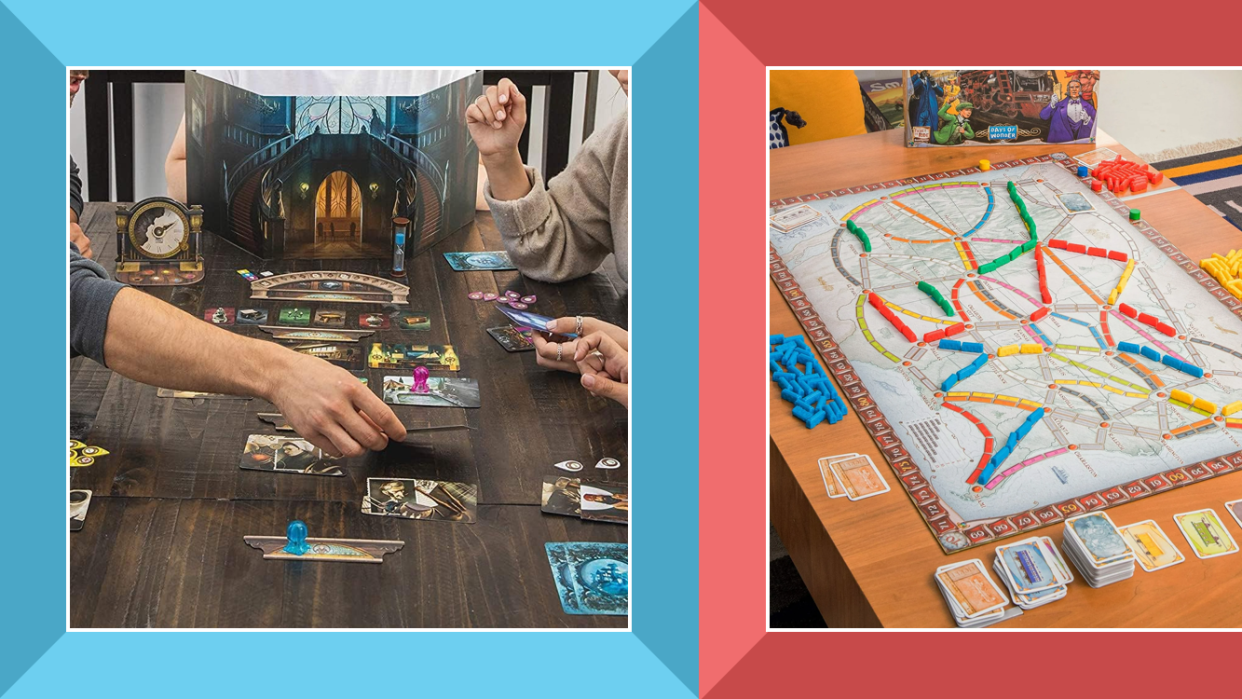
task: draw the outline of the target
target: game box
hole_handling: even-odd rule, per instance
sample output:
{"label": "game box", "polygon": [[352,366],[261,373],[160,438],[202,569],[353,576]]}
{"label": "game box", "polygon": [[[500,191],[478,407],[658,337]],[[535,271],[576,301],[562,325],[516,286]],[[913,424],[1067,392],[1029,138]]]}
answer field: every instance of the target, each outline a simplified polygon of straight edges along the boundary
{"label": "game box", "polygon": [[911,147],[1018,144],[1094,143],[1096,134],[1100,70],[1055,70],[904,70],[904,103],[905,143]]}
{"label": "game box", "polygon": [[478,170],[477,148],[465,127],[465,109],[482,91],[482,73],[476,73],[420,96],[268,96],[256,94],[187,70],[185,85],[186,143],[188,201],[203,206],[203,228],[265,259],[390,258],[393,253],[394,218],[409,219],[404,255],[414,256],[473,220]]}

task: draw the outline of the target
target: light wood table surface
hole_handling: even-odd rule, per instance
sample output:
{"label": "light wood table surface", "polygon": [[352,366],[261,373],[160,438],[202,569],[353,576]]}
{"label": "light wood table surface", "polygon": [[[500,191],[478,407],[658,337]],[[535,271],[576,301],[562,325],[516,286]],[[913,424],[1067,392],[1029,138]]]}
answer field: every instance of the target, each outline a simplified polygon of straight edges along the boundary
{"label": "light wood table surface", "polygon": [[[773,383],[770,391],[771,519],[829,627],[943,627],[955,624],[932,576],[937,566],[978,557],[990,568],[997,542],[945,555],[853,410],[841,423],[809,430],[794,417]],[[1115,523],[1127,524],[1154,518],[1188,559],[1185,563],[1149,574],[1138,567],[1133,578],[1096,590],[1085,584],[1077,573],[1066,597],[999,624],[995,627],[1242,627],[1242,553],[1203,561],[1195,557],[1173,521],[1173,514],[1209,507],[1216,510],[1235,539],[1242,541],[1242,531],[1226,512],[1224,502],[1242,498],[1242,472],[1233,472],[1106,510]],[[1060,151],[1072,155],[1107,146],[1129,160],[1138,157],[1103,133],[1094,146],[1029,146],[946,148],[904,148],[901,131],[895,130],[770,151],[770,200],[973,166],[981,159],[1000,162]],[[1242,234],[1187,193],[1165,181],[1150,194],[1130,201],[1159,232],[1195,260],[1242,246]],[[870,454],[893,489],[889,493],[857,502],[827,497],[818,467],[819,457],[850,452]],[[769,282],[771,333],[805,334],[775,285]],[[1063,525],[1058,523],[1027,532],[1061,541]],[[1223,335],[1213,340],[1229,345],[1242,344],[1242,337]]]}

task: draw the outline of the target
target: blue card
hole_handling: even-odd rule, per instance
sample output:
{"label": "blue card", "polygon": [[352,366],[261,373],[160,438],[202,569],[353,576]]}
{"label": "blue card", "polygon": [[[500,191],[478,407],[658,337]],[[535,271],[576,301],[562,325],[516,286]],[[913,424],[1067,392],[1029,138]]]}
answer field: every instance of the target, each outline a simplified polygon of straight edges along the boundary
{"label": "blue card", "polygon": [[1021,594],[1030,594],[1058,586],[1060,583],[1039,547],[1033,543],[1024,543],[1001,548],[1001,556],[1009,577],[1014,586],[1014,592]]}
{"label": "blue card", "polygon": [[570,542],[566,543],[551,542],[544,545],[563,609],[567,614],[586,615],[628,615],[628,545],[623,543]]}
{"label": "blue card", "polygon": [[487,251],[485,252],[447,252],[443,254],[454,271],[488,271],[517,270],[506,251]]}
{"label": "blue card", "polygon": [[[547,332],[547,324],[555,319],[553,318],[521,310],[515,309],[507,305],[498,303],[495,308],[505,315],[515,324],[520,327],[528,327],[541,332]],[[563,336],[576,339],[577,335],[572,333],[564,333]]]}
{"label": "blue card", "polygon": [[1089,562],[1099,565],[1110,563],[1114,560],[1125,557],[1132,552],[1105,513],[1093,513],[1066,520],[1066,526],[1068,531],[1075,536],[1090,557]]}

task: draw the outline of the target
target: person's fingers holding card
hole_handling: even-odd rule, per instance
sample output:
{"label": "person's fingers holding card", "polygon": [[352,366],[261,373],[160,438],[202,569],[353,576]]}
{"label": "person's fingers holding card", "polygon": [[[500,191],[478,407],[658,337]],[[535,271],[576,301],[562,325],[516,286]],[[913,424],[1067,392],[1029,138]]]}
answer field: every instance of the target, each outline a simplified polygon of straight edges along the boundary
{"label": "person's fingers holding card", "polygon": [[574,360],[576,345],[575,341],[561,342],[554,342],[546,340],[538,333],[533,333],[531,339],[535,347],[537,364],[544,367],[574,373],[581,373],[578,365]]}
{"label": "person's fingers holding card", "polygon": [[545,330],[550,332],[565,335],[587,335],[597,333],[603,333],[609,336],[623,349],[628,351],[628,344],[629,336],[627,331],[615,325],[596,318],[583,316],[557,318],[547,323]]}

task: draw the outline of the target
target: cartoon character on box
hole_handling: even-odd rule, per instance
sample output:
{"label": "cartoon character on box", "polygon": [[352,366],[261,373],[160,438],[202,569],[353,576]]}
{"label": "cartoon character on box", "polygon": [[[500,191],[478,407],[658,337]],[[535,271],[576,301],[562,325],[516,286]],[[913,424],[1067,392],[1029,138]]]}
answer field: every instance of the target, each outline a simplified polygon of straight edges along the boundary
{"label": "cartoon character on box", "polygon": [[1078,80],[1081,85],[1081,98],[1090,103],[1094,107],[1098,108],[1098,103],[1095,96],[1094,88],[1100,77],[1100,70],[1067,70],[1066,74],[1067,80]]}
{"label": "cartoon character on box", "polygon": [[1047,143],[1063,143],[1091,137],[1093,135],[1096,113],[1095,107],[1082,95],[1082,83],[1077,79],[1072,79],[1067,84],[1067,97],[1059,100],[1055,94],[1049,105],[1043,108],[1040,113],[1040,118],[1050,121],[1047,139]]}
{"label": "cartoon character on box", "polygon": [[938,116],[943,123],[934,134],[936,142],[943,145],[955,145],[974,137],[974,132],[969,120],[973,112],[973,105],[969,102],[960,102],[956,104],[957,114],[952,116],[946,112],[953,105],[947,101],[938,111]]}
{"label": "cartoon character on box", "polygon": [[944,88],[937,83],[927,70],[916,72],[911,78],[910,117],[912,126],[924,126],[934,131],[938,123],[937,116],[939,109],[937,98],[944,96]]}

